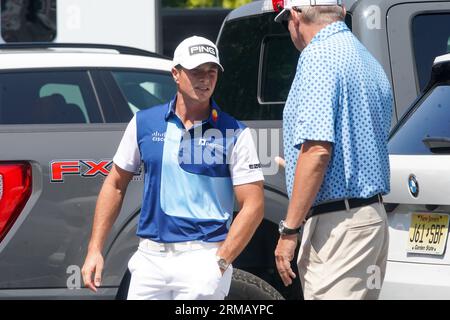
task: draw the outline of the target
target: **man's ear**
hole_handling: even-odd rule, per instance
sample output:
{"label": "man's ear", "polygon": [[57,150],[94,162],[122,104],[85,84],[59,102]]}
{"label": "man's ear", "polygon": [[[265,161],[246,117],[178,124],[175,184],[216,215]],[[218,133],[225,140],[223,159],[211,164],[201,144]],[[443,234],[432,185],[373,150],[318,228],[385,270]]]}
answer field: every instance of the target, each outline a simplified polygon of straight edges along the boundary
{"label": "man's ear", "polygon": [[294,24],[297,29],[298,27],[298,26],[300,22],[300,14],[302,14],[297,11],[293,9],[290,9],[290,11],[291,19],[292,19]]}
{"label": "man's ear", "polygon": [[343,14],[344,18],[345,18],[347,11],[346,12],[346,8],[343,4],[342,6]]}
{"label": "man's ear", "polygon": [[171,70],[172,76],[176,84],[179,84],[180,70],[175,67],[174,66]]}

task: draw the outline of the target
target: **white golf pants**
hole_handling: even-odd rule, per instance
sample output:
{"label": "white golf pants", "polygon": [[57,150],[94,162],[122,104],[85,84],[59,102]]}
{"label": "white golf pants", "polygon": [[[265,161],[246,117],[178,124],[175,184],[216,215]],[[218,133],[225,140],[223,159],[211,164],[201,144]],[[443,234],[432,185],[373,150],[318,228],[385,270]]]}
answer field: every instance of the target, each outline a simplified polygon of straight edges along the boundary
{"label": "white golf pants", "polygon": [[232,273],[232,265],[222,274],[217,264],[216,254],[219,243],[208,243],[197,241],[169,244],[158,243],[147,239],[142,239],[137,250],[129,261],[128,266],[131,273],[131,277],[127,300],[223,300],[228,293],[230,288]]}

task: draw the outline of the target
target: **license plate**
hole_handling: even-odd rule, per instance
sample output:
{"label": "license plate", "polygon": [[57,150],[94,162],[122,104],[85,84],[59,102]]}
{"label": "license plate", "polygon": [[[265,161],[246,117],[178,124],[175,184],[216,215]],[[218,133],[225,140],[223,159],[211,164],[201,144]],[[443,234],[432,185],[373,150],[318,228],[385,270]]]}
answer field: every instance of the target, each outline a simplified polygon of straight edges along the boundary
{"label": "license plate", "polygon": [[449,220],[449,216],[445,214],[412,213],[411,216],[411,222],[409,232],[407,248],[407,253],[414,253],[432,255],[443,255],[445,251],[448,234]]}

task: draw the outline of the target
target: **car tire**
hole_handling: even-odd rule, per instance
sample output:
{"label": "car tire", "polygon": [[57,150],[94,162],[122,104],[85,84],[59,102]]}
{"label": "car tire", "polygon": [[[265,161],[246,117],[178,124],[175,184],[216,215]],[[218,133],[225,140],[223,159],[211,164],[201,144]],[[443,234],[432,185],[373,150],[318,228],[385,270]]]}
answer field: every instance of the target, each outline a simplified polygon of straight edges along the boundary
{"label": "car tire", "polygon": [[115,299],[118,300],[127,300],[128,291],[131,278],[131,274],[128,268],[121,282]]}
{"label": "car tire", "polygon": [[234,269],[232,279],[229,295],[224,300],[284,300],[283,296],[274,288],[269,284],[265,281],[248,272],[238,269]]}
{"label": "car tire", "polygon": [[[234,269],[229,293],[225,300],[284,300],[283,296],[278,291],[265,281],[248,272],[238,269]],[[116,298],[118,300],[126,300],[127,297],[129,284],[131,276],[129,270],[127,270],[124,277],[121,282]]]}

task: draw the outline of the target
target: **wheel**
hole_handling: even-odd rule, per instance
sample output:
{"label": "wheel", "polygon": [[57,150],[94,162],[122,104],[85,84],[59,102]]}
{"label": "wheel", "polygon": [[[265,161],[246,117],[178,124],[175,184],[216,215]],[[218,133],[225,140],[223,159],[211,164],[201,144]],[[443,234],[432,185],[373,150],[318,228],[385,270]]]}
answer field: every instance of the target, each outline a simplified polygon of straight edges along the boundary
{"label": "wheel", "polygon": [[[224,299],[229,300],[284,300],[283,296],[274,288],[265,281],[245,271],[238,269],[234,269],[232,279],[229,295]],[[129,283],[131,276],[128,269],[120,285],[116,298],[118,300],[126,300],[128,291]]]}
{"label": "wheel", "polygon": [[242,270],[238,269],[234,269],[232,279],[229,295],[224,299],[229,300],[284,300],[283,296],[274,288],[265,281],[257,277],[252,274]]}
{"label": "wheel", "polygon": [[127,300],[128,290],[131,278],[131,274],[128,268],[123,278],[119,287],[119,289],[116,296],[116,300]]}

